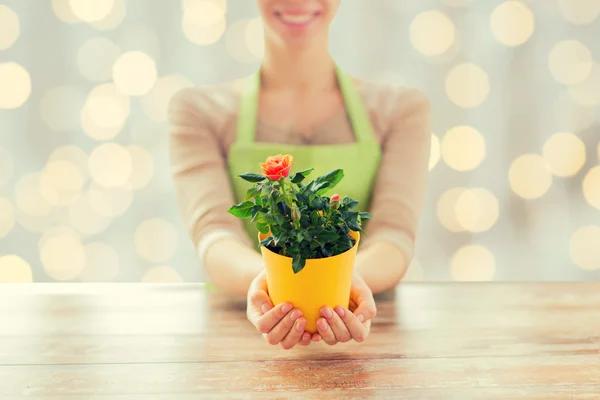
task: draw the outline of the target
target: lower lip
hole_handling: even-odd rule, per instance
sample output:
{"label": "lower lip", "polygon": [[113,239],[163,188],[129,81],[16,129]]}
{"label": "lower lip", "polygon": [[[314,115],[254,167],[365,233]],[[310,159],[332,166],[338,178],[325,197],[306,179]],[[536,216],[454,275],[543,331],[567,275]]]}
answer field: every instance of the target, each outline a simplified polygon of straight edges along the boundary
{"label": "lower lip", "polygon": [[278,19],[282,24],[291,29],[303,29],[307,27],[313,22],[315,21],[319,14],[317,13],[312,16],[312,17],[305,21],[300,23],[296,23],[287,21],[282,18],[281,15],[277,14],[276,15]]}

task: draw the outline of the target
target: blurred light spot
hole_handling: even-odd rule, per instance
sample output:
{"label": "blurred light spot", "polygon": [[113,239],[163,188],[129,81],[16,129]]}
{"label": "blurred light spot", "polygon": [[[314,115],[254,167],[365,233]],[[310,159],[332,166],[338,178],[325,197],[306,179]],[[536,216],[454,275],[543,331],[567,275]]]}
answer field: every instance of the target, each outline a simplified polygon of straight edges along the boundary
{"label": "blurred light spot", "polygon": [[461,187],[460,187],[450,189],[443,193],[437,203],[437,215],[440,222],[444,228],[451,232],[455,233],[464,231],[463,225],[458,221],[458,217],[456,212],[458,200],[459,200],[466,189]]}
{"label": "blurred light spot", "polygon": [[552,135],[543,146],[543,155],[551,172],[557,176],[566,177],[575,175],[583,166],[586,160],[586,150],[584,142],[578,137],[572,133],[563,132]]}
{"label": "blurred light spot", "polygon": [[77,241],[80,240],[80,237],[76,231],[72,227],[64,225],[57,225],[48,228],[44,230],[38,242],[38,251],[41,252],[47,243],[50,239],[62,236],[68,236]]}
{"label": "blurred light spot", "polygon": [[596,118],[596,110],[592,107],[588,107],[582,106],[576,102],[566,89],[564,90],[555,101],[553,111],[553,115],[557,124],[557,129],[563,131],[569,131],[580,132],[592,126]]}
{"label": "blurred light spot", "polygon": [[85,260],[85,265],[79,276],[80,280],[86,282],[110,282],[116,277],[119,267],[119,260],[116,251],[106,244],[97,242],[87,244],[84,246]]}
{"label": "blurred light spot", "polygon": [[548,190],[552,183],[552,176],[548,164],[544,158],[536,154],[524,154],[515,159],[511,165],[509,171],[509,180],[511,188],[516,194],[525,199],[534,199],[543,196]]}
{"label": "blurred light spot", "polygon": [[28,71],[20,65],[14,62],[9,62],[5,63],[0,63],[0,92],[0,109],[15,109],[21,107],[27,100],[31,93],[31,80]]}
{"label": "blurred light spot", "polygon": [[41,247],[40,257],[45,270],[48,275],[54,279],[62,281],[72,279],[79,275],[85,264],[86,260],[85,253],[79,237],[74,237],[73,234],[58,234],[47,239]]}
{"label": "blurred light spot", "polygon": [[142,222],[138,227],[134,235],[135,247],[138,254],[143,258],[151,262],[163,262],[168,260],[172,257],[176,250],[178,245],[178,238],[177,231],[170,222],[156,218]]}
{"label": "blurred light spot", "polygon": [[90,23],[102,20],[103,19],[108,16],[114,6],[115,0],[69,0],[69,4],[74,15],[79,19],[85,22]]}
{"label": "blurred light spot", "polygon": [[458,223],[467,231],[476,233],[485,232],[492,228],[498,220],[499,216],[499,202],[495,196],[486,189],[482,188],[466,189],[461,193],[456,202],[455,210]]}
{"label": "blurred light spot", "polygon": [[150,153],[142,147],[134,145],[127,146],[127,148],[132,160],[132,174],[129,181],[133,189],[140,189],[146,186],[154,175],[154,159]]}
{"label": "blurred light spot", "polygon": [[[256,61],[261,58],[259,51],[265,51],[260,45],[256,44],[261,41],[262,36],[259,34],[261,23],[254,20],[244,19],[246,20],[238,20],[231,24],[226,33],[226,48],[231,57],[237,61],[243,63],[251,63]],[[248,43],[253,42],[254,52],[249,48]]]}
{"label": "blurred light spot", "polygon": [[429,162],[429,170],[431,170],[436,166],[439,161],[441,156],[440,147],[440,141],[438,137],[433,133],[432,132],[431,141],[430,159]]}
{"label": "blurred light spot", "polygon": [[195,6],[196,4],[201,3],[209,2],[219,7],[224,11],[222,12],[227,12],[228,6],[228,0],[182,0],[182,10],[184,10]]}
{"label": "blurred light spot", "polygon": [[56,208],[52,208],[47,214],[41,215],[33,215],[29,214],[17,207],[16,210],[16,223],[29,232],[36,233],[40,233],[45,231],[56,225],[65,223],[68,219],[68,210],[66,207]]}
{"label": "blurred light spot", "polygon": [[18,15],[9,7],[5,5],[0,4],[0,25],[1,29],[0,40],[0,51],[5,50],[9,48],[15,43],[18,38],[20,34],[20,25]]}
{"label": "blurred light spot", "polygon": [[82,22],[73,12],[69,3],[70,0],[52,0],[52,8],[54,13],[59,20],[68,24],[76,24]]}
{"label": "blurred light spot", "polygon": [[473,0],[441,0],[441,2],[445,5],[452,7],[463,7],[470,4]]}
{"label": "blurred light spot", "polygon": [[597,0],[558,0],[558,3],[563,16],[568,22],[579,25],[585,25],[594,22],[600,14],[600,2]]}
{"label": "blurred light spot", "polygon": [[108,188],[123,186],[130,178],[132,174],[132,160],[128,151],[122,146],[116,143],[105,143],[96,147],[92,152],[90,156],[88,165],[91,176],[94,182],[103,187]]}
{"label": "blurred light spot", "polygon": [[484,102],[489,95],[490,91],[490,87],[488,75],[483,69],[476,65],[469,63],[465,63],[457,66],[450,71],[447,76],[445,85],[447,94],[451,101],[460,107],[465,108],[473,108],[478,106]]}
{"label": "blurred light spot", "polygon": [[13,254],[9,255],[0,256],[0,283],[29,283],[33,282],[33,277],[30,265],[24,260],[18,256]]}
{"label": "blurred light spot", "polygon": [[491,29],[496,39],[501,43],[507,46],[518,46],[523,44],[528,41],[535,29],[535,21],[534,16],[529,7],[520,1],[506,1],[496,7],[492,13],[490,21],[491,25]]}
{"label": "blurred light spot", "polygon": [[426,56],[435,56],[443,54],[450,49],[456,37],[456,30],[454,24],[446,15],[439,11],[435,10],[422,12],[415,17],[410,26],[410,39],[415,49],[422,54]]}
{"label": "blurred light spot", "polygon": [[123,215],[128,210],[132,203],[133,199],[133,193],[129,185],[109,188],[105,188],[92,184],[89,188],[87,193],[88,199],[93,209],[103,216],[110,217],[115,217]]}
{"label": "blurred light spot", "polygon": [[140,52],[144,53],[154,60],[158,60],[160,57],[160,40],[155,32],[149,28],[144,26],[137,26],[126,30],[116,41],[116,43],[123,53],[128,52]]}
{"label": "blurred light spot", "polygon": [[593,65],[593,60],[591,51],[581,42],[574,40],[565,40],[556,44],[549,53],[548,61],[550,71],[553,77],[559,82],[566,85],[574,85],[582,82],[590,75]]}
{"label": "blurred light spot", "polygon": [[583,190],[584,196],[587,202],[592,206],[600,210],[600,166],[596,166],[588,171],[583,181]]}
{"label": "blurred light spot", "polygon": [[111,30],[117,28],[123,21],[127,13],[126,4],[126,0],[115,0],[113,7],[107,16],[102,19],[98,21],[93,22],[89,25],[98,30]]}
{"label": "blurred light spot", "polygon": [[9,200],[3,197],[0,197],[0,239],[7,237],[15,225],[15,215],[14,208]]}
{"label": "blurred light spot", "polygon": [[486,147],[485,140],[481,134],[475,129],[469,126],[458,126],[448,131],[441,141],[441,153],[445,163],[452,168],[458,171],[467,171],[472,170],[479,166],[486,156]]}
{"label": "blurred light spot", "polygon": [[56,161],[66,161],[70,163],[76,167],[85,182],[89,179],[88,160],[88,155],[80,148],[74,145],[66,145],[64,146],[59,146],[52,152],[48,158],[48,163]]}
{"label": "blurred light spot", "polygon": [[130,114],[130,98],[117,90],[116,86],[109,83],[96,86],[89,94],[80,115],[82,127],[89,136],[96,140],[110,140],[117,136],[123,127]]}
{"label": "blurred light spot", "polygon": [[226,29],[226,22],[224,10],[213,2],[209,1],[194,1],[190,6],[185,8],[182,19],[182,29],[184,34],[189,41],[198,45],[203,46],[215,44],[223,35]]}
{"label": "blurred light spot", "polygon": [[52,206],[42,195],[40,189],[40,180],[41,174],[36,172],[37,173],[29,173],[22,175],[15,185],[16,206],[26,213],[33,216],[43,216],[48,214],[52,210]]}
{"label": "blurred light spot", "polygon": [[85,236],[91,236],[105,231],[109,226],[113,218],[101,214],[94,208],[90,202],[89,196],[84,195],[79,198],[76,203],[69,208],[69,223],[79,232]]}
{"label": "blurred light spot", "polygon": [[114,82],[118,90],[125,94],[132,96],[139,96],[148,93],[152,88],[156,82],[157,74],[156,66],[154,60],[145,53],[138,51],[132,51],[123,54],[118,58],[113,67],[113,76]]}
{"label": "blurred light spot", "polygon": [[44,95],[40,103],[40,110],[42,121],[53,130],[58,131],[69,131],[76,130],[79,124],[78,114],[72,111],[81,109],[86,97],[80,91],[73,87],[65,86],[51,88]]}
{"label": "blurred light spot", "polygon": [[51,204],[57,206],[62,206],[74,204],[81,194],[84,182],[83,178],[77,167],[67,161],[61,160],[49,162],[41,173],[39,182],[41,195]]}
{"label": "blurred light spot", "polygon": [[119,47],[109,39],[104,37],[95,37],[85,41],[79,49],[77,53],[77,65],[82,75],[87,79],[93,82],[103,82],[112,79],[112,68],[120,53]]}
{"label": "blurred light spot", "polygon": [[451,271],[452,279],[456,281],[490,281],[494,278],[496,270],[496,263],[494,255],[486,248],[480,245],[468,245],[459,249],[453,256],[451,262]]}
{"label": "blurred light spot", "polygon": [[582,82],[576,85],[568,87],[569,92],[576,102],[584,106],[596,107],[600,105],[600,63],[594,63],[592,70],[588,77]]}
{"label": "blurred light spot", "polygon": [[146,272],[143,277],[141,282],[148,283],[174,283],[183,282],[183,280],[179,273],[172,268],[167,266],[158,266],[160,267],[155,267]]}
{"label": "blurred light spot", "polygon": [[578,229],[572,236],[570,242],[570,257],[575,264],[582,269],[587,270],[595,270],[600,269],[600,226],[589,225]]}
{"label": "blurred light spot", "polygon": [[9,151],[2,147],[0,147],[0,188],[5,185],[9,183],[14,173],[14,165],[11,154],[10,155]]}
{"label": "blurred light spot", "polygon": [[246,26],[244,33],[244,42],[247,48],[251,55],[258,59],[262,59],[264,55],[264,27],[261,18],[254,18],[249,21]]}
{"label": "blurred light spot", "polygon": [[187,77],[180,75],[171,75],[158,79],[158,80],[150,92],[141,98],[141,106],[146,115],[152,120],[160,122],[166,121],[167,117],[167,112],[169,103],[173,95],[185,88],[193,86],[193,84]]}

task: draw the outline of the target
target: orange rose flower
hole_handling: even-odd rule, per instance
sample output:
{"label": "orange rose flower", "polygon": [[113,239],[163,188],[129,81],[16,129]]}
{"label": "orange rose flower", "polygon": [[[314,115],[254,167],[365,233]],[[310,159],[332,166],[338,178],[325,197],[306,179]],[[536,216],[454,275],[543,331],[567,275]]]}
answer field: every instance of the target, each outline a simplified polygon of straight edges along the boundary
{"label": "orange rose flower", "polygon": [[293,164],[293,158],[290,154],[284,155],[279,154],[277,155],[268,157],[265,163],[260,164],[264,175],[270,179],[276,181],[288,177],[290,171]]}

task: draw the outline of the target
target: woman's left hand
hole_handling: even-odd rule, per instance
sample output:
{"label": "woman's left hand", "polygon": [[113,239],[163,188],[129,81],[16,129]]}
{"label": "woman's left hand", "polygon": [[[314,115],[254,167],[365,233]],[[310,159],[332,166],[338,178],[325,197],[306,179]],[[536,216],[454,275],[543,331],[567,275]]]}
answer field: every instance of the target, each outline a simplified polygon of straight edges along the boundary
{"label": "woman's left hand", "polygon": [[340,342],[344,343],[353,340],[360,342],[364,341],[370,333],[371,321],[375,316],[377,311],[373,295],[370,289],[363,279],[356,272],[353,277],[350,295],[350,302],[349,309],[337,305],[334,310],[327,306],[321,308],[321,317],[317,321],[317,327],[318,333],[313,333],[312,340],[317,342],[321,340],[330,345],[334,345]]}

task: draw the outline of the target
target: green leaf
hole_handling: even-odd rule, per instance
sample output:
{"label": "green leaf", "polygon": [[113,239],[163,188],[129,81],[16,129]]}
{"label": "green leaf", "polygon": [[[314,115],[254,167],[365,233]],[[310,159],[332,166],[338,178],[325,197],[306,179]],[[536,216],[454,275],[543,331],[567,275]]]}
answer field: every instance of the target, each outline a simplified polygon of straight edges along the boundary
{"label": "green leaf", "polygon": [[327,187],[323,187],[316,193],[320,195],[333,188],[343,179],[344,175],[343,170],[339,169],[336,169],[322,176],[318,177],[315,181],[316,185],[320,184],[324,182],[328,182]]}
{"label": "green leaf", "polygon": [[270,229],[268,225],[259,223],[257,223],[256,226],[257,230],[261,233],[264,234],[268,234]]}
{"label": "green leaf", "polygon": [[303,170],[295,173],[291,178],[291,182],[296,184],[302,182],[314,169],[315,168],[311,168],[309,169]]}
{"label": "green leaf", "polygon": [[257,186],[252,186],[251,188],[247,190],[244,201],[247,201],[254,198],[259,195],[262,189],[261,185],[255,185]]}
{"label": "green leaf", "polygon": [[237,175],[241,178],[249,182],[256,183],[264,181],[266,178],[266,176],[258,174],[250,173],[244,173],[246,174]]}
{"label": "green leaf", "polygon": [[252,214],[252,209],[255,205],[254,203],[249,201],[246,201],[239,204],[233,206],[227,211],[231,214],[237,217],[237,218],[244,219],[249,218]]}
{"label": "green leaf", "polygon": [[300,272],[305,266],[306,261],[301,255],[297,255],[293,257],[293,261],[292,263],[294,275]]}
{"label": "green leaf", "polygon": [[358,201],[354,199],[349,197],[345,197],[342,201],[341,206],[345,209],[351,209],[357,206],[359,203]]}
{"label": "green leaf", "polygon": [[372,217],[372,215],[368,212],[360,212],[359,215],[361,219],[362,220],[371,219]]}
{"label": "green leaf", "polygon": [[264,212],[260,211],[259,211],[252,220],[252,222],[254,222],[258,224],[268,225],[272,223],[273,222],[273,218],[268,214]]}
{"label": "green leaf", "polygon": [[346,223],[351,230],[356,231],[361,231],[362,233],[362,228],[356,220],[357,219],[349,219],[351,220],[347,220]]}
{"label": "green leaf", "polygon": [[340,236],[336,233],[332,231],[328,230],[322,230],[316,234],[317,237],[317,241],[323,245],[327,244],[328,243],[336,241]]}
{"label": "green leaf", "polygon": [[272,241],[274,236],[270,235],[268,237],[264,239],[260,242],[260,246],[268,246]]}
{"label": "green leaf", "polygon": [[310,215],[310,221],[312,225],[316,225],[319,219],[318,211],[314,210]]}

